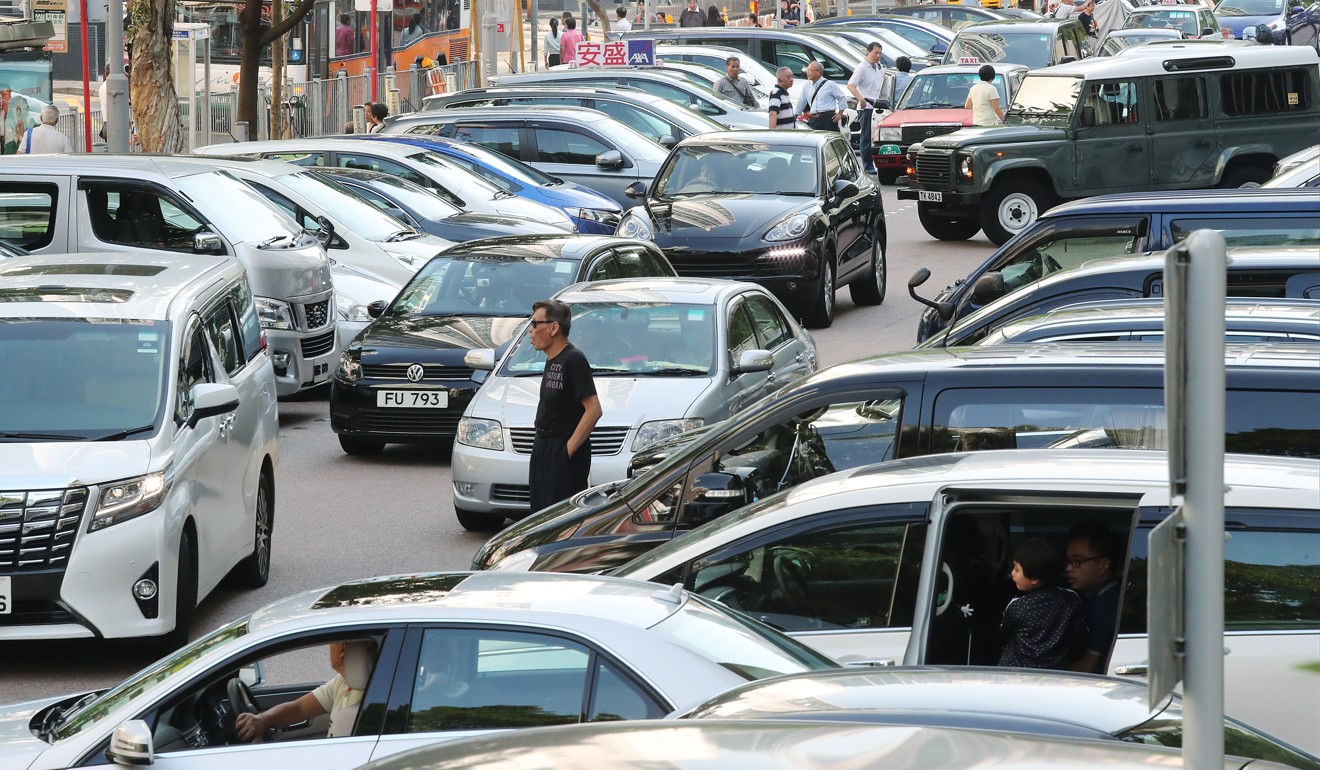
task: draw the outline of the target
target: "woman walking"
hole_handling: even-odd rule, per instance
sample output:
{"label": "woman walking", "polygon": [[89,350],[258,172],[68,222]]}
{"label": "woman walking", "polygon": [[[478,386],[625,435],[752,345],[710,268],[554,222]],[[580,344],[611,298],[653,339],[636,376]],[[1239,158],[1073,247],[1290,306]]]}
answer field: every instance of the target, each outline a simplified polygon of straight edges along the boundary
{"label": "woman walking", "polygon": [[561,62],[561,46],[560,41],[562,36],[559,27],[559,19],[552,17],[549,22],[550,26],[550,31],[544,36],[544,45],[547,55],[547,66],[550,67],[558,66]]}

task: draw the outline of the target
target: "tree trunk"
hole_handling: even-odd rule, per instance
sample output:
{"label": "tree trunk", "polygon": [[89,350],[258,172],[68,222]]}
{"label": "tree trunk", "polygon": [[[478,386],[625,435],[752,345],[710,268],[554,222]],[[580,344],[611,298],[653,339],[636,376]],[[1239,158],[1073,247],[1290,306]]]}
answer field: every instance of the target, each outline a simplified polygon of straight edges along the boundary
{"label": "tree trunk", "polygon": [[[602,35],[602,39],[610,30],[610,19],[606,14],[599,0],[586,0],[587,4],[595,14],[601,25]],[[582,25],[581,32],[586,35],[588,26],[586,18],[579,21]]]}
{"label": "tree trunk", "polygon": [[[186,145],[182,118],[174,80],[172,49],[173,23],[176,11],[174,0],[131,0],[129,5],[131,26],[128,30],[132,53],[129,97],[135,121],[138,140],[145,152],[158,153],[182,152]],[[192,72],[185,75],[191,83]]]}
{"label": "tree trunk", "polygon": [[[257,106],[260,89],[259,76],[261,53],[276,40],[281,38],[302,21],[314,6],[316,0],[302,0],[278,21],[273,19],[270,28],[263,27],[261,23],[262,0],[247,0],[240,11],[239,22],[243,36],[243,48],[240,55],[239,87],[236,120],[247,121],[252,136],[256,136],[257,124]],[[273,62],[278,67],[283,67],[283,57]]]}

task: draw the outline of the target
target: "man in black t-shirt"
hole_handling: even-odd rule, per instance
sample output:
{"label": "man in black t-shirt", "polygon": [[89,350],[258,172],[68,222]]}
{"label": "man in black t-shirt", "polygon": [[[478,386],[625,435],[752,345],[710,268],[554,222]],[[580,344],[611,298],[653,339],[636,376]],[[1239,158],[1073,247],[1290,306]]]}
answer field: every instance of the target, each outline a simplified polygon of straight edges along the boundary
{"label": "man in black t-shirt", "polygon": [[1116,567],[1118,550],[1114,537],[1103,521],[1087,521],[1077,524],[1070,533],[1066,551],[1066,573],[1070,587],[1082,595],[1084,602],[1083,610],[1088,628],[1086,643],[1081,654],[1068,667],[1073,671],[1106,674],[1108,660],[1115,641],[1121,585]]}
{"label": "man in black t-shirt", "polygon": [[588,484],[591,451],[590,434],[602,414],[589,361],[568,339],[571,326],[571,309],[564,303],[554,299],[535,302],[528,335],[534,348],[545,353],[547,360],[543,374],[535,423],[535,437],[530,461],[529,476],[531,511],[536,512],[585,489]]}

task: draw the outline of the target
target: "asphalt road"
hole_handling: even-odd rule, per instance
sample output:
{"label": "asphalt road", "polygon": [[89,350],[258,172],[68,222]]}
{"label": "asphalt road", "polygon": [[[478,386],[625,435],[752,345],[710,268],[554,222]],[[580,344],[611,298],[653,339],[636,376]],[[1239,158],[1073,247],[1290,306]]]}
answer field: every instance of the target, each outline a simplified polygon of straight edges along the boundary
{"label": "asphalt road", "polygon": [[[376,457],[345,456],[330,429],[325,393],[280,404],[282,454],[278,473],[271,578],[266,587],[252,592],[222,586],[201,603],[192,627],[193,638],[264,605],[297,592],[368,576],[466,568],[484,536],[465,532],[451,514],[449,448],[392,446]],[[889,287],[886,301],[879,307],[854,307],[846,290],[840,290],[834,327],[815,331],[823,365],[837,364],[863,355],[911,348],[921,307],[907,295],[906,281],[918,267],[929,267],[933,276],[923,288],[926,296],[968,272],[992,252],[993,247],[982,235],[966,242],[947,243],[931,240],[918,223],[914,203],[896,201],[893,187],[884,188],[889,232]],[[134,645],[91,640],[0,643],[0,703],[109,686],[150,662]]]}

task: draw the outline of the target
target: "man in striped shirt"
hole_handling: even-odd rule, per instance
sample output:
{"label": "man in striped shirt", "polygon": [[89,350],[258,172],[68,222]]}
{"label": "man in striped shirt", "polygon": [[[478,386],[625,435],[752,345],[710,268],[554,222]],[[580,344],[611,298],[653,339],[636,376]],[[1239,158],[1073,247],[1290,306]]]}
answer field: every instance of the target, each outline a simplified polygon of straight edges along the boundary
{"label": "man in striped shirt", "polygon": [[794,129],[796,117],[789,91],[793,82],[793,76],[791,70],[787,67],[780,67],[777,72],[776,87],[769,96],[769,128],[774,129]]}

